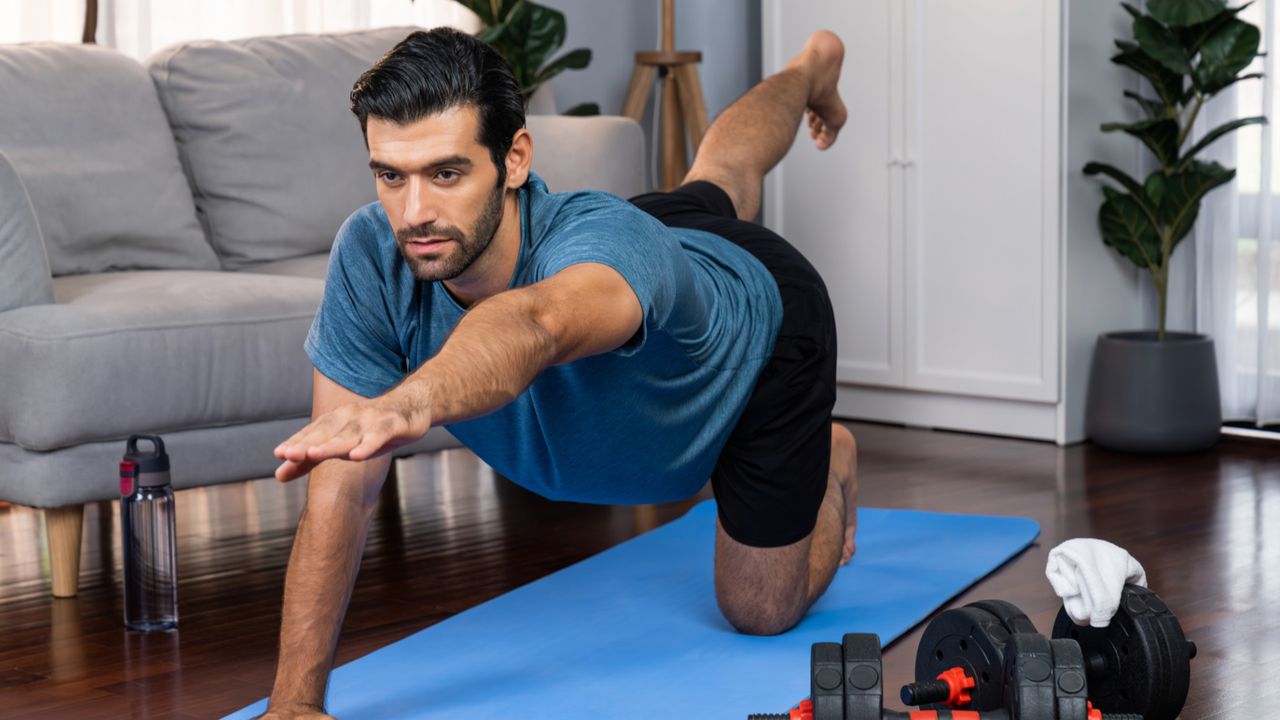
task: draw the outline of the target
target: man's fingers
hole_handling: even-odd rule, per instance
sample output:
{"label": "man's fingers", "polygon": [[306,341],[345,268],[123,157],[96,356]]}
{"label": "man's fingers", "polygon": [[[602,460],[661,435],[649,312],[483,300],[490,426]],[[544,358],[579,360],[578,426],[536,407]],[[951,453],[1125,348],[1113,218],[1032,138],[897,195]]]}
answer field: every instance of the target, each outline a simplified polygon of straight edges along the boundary
{"label": "man's fingers", "polygon": [[341,409],[326,414],[301,430],[277,449],[276,457],[297,462],[301,462],[316,456],[308,451],[315,446],[325,443],[347,429],[354,421],[347,418],[348,414]]}
{"label": "man's fingers", "polygon": [[307,425],[281,444],[275,450],[275,456],[281,459],[299,461],[305,459],[305,448],[311,444],[311,438],[321,427],[321,423],[330,416],[326,415],[321,419]]}
{"label": "man's fingers", "polygon": [[309,462],[300,463],[291,461],[285,461],[276,469],[275,474],[276,479],[282,482],[292,481],[309,473],[319,463]]}
{"label": "man's fingers", "polygon": [[409,440],[407,423],[401,415],[370,408],[356,408],[346,407],[329,413],[304,428],[276,448],[275,455],[288,463],[313,465],[325,460],[334,458],[355,461],[363,461],[380,455],[394,447],[397,440]]}

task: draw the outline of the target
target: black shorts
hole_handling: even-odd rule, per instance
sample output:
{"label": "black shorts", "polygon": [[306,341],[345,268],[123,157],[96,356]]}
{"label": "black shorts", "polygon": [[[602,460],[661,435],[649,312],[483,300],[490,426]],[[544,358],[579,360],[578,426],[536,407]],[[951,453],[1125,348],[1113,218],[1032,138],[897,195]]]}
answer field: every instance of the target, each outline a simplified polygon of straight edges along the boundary
{"label": "black shorts", "polygon": [[669,226],[709,231],[739,245],[761,261],[775,279],[782,299],[783,318],[772,356],[759,375],[745,409],[720,454],[711,479],[722,526],[733,540],[754,547],[777,547],[797,542],[812,532],[827,487],[830,458],[832,413],[835,397],[836,331],[831,304],[824,282],[810,263],[788,242],[763,226],[738,219],[729,196],[714,183],[697,181],[668,192],[646,193],[630,201]]}

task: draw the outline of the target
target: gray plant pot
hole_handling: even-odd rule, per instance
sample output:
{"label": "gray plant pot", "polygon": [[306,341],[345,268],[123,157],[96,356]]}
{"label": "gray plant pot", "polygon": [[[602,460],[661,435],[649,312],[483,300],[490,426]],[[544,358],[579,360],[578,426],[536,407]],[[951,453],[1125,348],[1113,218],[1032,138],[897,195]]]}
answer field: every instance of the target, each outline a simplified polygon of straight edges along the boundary
{"label": "gray plant pot", "polygon": [[1167,332],[1165,341],[1157,341],[1154,331],[1109,332],[1098,337],[1089,382],[1086,411],[1086,431],[1092,441],[1105,448],[1138,453],[1175,453],[1199,451],[1212,447],[1219,439],[1222,422],[1215,351],[1212,339],[1200,334]]}

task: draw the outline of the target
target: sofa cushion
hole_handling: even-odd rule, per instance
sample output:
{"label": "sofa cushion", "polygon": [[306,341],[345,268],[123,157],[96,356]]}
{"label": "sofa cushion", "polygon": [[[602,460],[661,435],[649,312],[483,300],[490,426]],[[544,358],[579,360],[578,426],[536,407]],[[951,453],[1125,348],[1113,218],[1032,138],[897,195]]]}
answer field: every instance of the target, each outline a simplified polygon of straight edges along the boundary
{"label": "sofa cushion", "polygon": [[318,253],[289,259],[257,264],[243,268],[241,272],[313,278],[324,281],[326,277],[329,258],[329,252]]}
{"label": "sofa cushion", "polygon": [[360,75],[415,28],[401,27],[339,34],[301,35],[187,43],[165,49],[146,61],[183,157],[201,218],[225,268],[328,251],[339,227],[351,212],[377,198],[358,122],[349,109],[351,88]]}
{"label": "sofa cushion", "polygon": [[14,308],[52,302],[53,296],[49,265],[36,218],[23,183],[3,152],[0,152],[0,312]]}
{"label": "sofa cushion", "polygon": [[302,347],[322,294],[323,282],[315,279],[225,272],[145,271],[83,275],[54,279],[55,304],[20,308],[0,314],[0,431],[0,440],[31,450],[48,450],[141,432],[162,432],[309,415],[312,367]]}
{"label": "sofa cushion", "polygon": [[533,142],[533,169],[547,184],[550,190],[558,192],[587,189],[608,191],[626,198],[647,191],[646,175],[645,140],[640,125],[629,118],[617,116],[580,117],[549,115],[529,115],[525,121]]}
{"label": "sofa cushion", "polygon": [[23,180],[43,236],[53,275],[137,268],[174,269],[215,269],[219,265],[199,226],[189,188],[153,85],[141,65],[117,52],[96,46],[39,43],[0,46],[0,147]]}

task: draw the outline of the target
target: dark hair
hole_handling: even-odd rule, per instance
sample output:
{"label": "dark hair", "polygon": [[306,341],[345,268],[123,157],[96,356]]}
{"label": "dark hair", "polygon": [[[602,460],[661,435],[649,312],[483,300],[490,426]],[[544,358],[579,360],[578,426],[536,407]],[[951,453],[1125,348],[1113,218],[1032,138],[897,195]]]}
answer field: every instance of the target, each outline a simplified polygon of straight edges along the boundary
{"label": "dark hair", "polygon": [[471,106],[477,109],[479,121],[477,141],[488,149],[499,174],[499,184],[506,181],[505,159],[515,133],[525,125],[524,100],[509,62],[488,44],[472,36],[449,27],[439,27],[428,31],[415,31],[395,46],[356,81],[351,93],[351,110],[358,118],[367,142],[367,120],[373,116],[404,125],[459,106]]}

